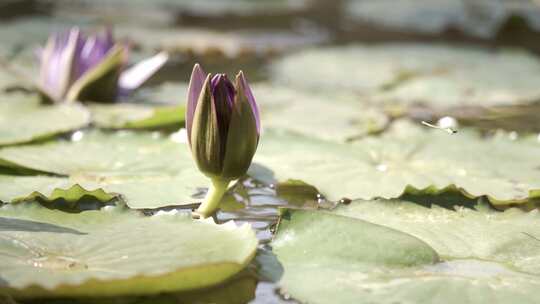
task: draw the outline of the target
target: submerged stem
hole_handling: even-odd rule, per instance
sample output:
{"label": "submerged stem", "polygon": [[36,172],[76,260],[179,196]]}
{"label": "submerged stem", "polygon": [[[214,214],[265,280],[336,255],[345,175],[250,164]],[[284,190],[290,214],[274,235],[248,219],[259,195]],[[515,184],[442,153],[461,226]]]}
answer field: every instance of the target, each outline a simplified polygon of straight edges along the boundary
{"label": "submerged stem", "polygon": [[218,207],[221,200],[223,196],[227,190],[230,180],[226,179],[216,178],[211,179],[212,183],[207,193],[203,202],[195,212],[195,214],[200,215],[201,218],[206,218],[214,213]]}

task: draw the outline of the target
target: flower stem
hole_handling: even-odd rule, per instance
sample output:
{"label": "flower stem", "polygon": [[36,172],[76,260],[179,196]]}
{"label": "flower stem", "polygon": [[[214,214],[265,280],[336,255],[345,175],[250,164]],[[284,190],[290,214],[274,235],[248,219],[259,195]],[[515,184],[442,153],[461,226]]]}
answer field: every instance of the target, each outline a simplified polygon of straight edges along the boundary
{"label": "flower stem", "polygon": [[206,218],[214,213],[218,207],[221,200],[223,196],[227,190],[230,180],[218,178],[214,178],[210,180],[212,183],[207,193],[203,202],[195,212],[197,214],[202,218]]}

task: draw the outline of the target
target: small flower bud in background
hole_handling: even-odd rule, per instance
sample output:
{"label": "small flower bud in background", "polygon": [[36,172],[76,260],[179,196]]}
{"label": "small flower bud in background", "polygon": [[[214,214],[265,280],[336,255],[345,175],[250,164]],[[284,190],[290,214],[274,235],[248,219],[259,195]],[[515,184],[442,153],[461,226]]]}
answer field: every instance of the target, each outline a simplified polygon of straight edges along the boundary
{"label": "small flower bud in background", "polygon": [[40,63],[40,72],[38,86],[44,98],[50,102],[75,101],[86,101],[109,102],[114,101],[119,97],[127,94],[141,85],[166,63],[168,57],[166,53],[160,53],[126,70],[128,48],[123,44],[114,42],[111,30],[107,29],[103,33],[86,36],[77,28],[75,27],[66,32],[55,34],[50,37],[45,47],[39,51]]}
{"label": "small flower bud in background", "polygon": [[234,85],[225,74],[207,75],[198,64],[195,64],[191,77],[188,92],[188,101],[186,117],[186,126],[189,144],[195,161],[200,171],[212,180],[212,185],[205,201],[197,211],[201,216],[206,217],[215,210],[230,181],[240,178],[247,172],[258,145],[260,133],[260,120],[258,108],[253,95],[244,75],[241,71],[237,74]]}

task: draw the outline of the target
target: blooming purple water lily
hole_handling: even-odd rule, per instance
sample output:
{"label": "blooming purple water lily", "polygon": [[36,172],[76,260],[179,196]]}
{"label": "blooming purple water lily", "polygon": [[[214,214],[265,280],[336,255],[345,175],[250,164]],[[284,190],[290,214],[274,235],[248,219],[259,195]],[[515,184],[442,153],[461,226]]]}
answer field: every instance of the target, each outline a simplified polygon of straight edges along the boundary
{"label": "blooming purple water lily", "polygon": [[197,63],[192,73],[188,90],[188,100],[186,116],[186,126],[189,144],[196,163],[200,171],[212,179],[212,186],[204,202],[197,211],[202,217],[206,216],[215,210],[230,181],[240,178],[247,172],[258,145],[261,128],[259,112],[254,96],[242,71],[237,74],[234,85],[225,74],[206,74]]}
{"label": "blooming purple water lily", "polygon": [[70,101],[113,101],[120,97],[128,94],[141,85],[166,63],[169,56],[165,53],[160,53],[135,65],[128,69],[124,69],[127,63],[128,47],[124,44],[115,42],[111,30],[107,29],[101,33],[86,36],[79,28],[75,27],[66,32],[54,34],[50,37],[45,47],[39,52],[40,62],[40,72],[38,86],[46,98],[53,102]]}

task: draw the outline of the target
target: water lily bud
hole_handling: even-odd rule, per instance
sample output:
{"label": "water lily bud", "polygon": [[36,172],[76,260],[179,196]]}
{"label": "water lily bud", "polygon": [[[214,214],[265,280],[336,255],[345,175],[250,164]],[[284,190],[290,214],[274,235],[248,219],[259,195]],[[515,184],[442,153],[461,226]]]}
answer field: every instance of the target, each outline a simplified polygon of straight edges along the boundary
{"label": "water lily bud", "polygon": [[129,69],[125,70],[128,50],[124,44],[116,43],[113,38],[111,30],[108,29],[102,33],[86,36],[76,27],[66,32],[52,35],[44,48],[39,51],[40,63],[41,63],[38,87],[46,100],[51,102],[72,101],[114,101],[118,97],[131,91],[138,87],[160,68],[168,59],[165,53],[159,54],[136,65]]}
{"label": "water lily bud", "polygon": [[250,165],[258,144],[260,133],[260,121],[258,109],[255,100],[243,73],[239,71],[234,84],[224,74],[206,75],[197,63],[193,70],[188,91],[188,100],[186,120],[186,127],[190,146],[196,163],[200,170],[209,177],[230,180],[237,179],[246,173]]}

